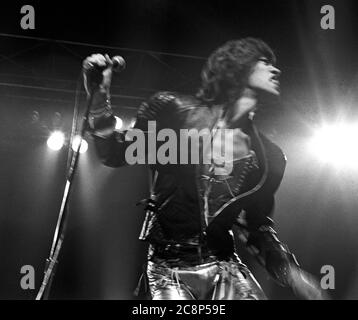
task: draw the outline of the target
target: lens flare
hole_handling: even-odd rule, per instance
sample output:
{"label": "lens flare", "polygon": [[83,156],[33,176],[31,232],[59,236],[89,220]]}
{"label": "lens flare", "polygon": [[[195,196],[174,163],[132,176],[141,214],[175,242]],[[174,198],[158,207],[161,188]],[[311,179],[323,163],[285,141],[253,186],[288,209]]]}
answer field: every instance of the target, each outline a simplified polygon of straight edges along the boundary
{"label": "lens flare", "polygon": [[134,118],[130,123],[129,128],[131,128],[129,129],[134,128],[135,124],[136,124],[136,120]]}
{"label": "lens flare", "polygon": [[119,117],[115,116],[116,122],[115,130],[120,130],[123,126],[123,120]]}
{"label": "lens flare", "polygon": [[351,167],[358,168],[358,124],[354,125],[342,124],[336,124],[334,125],[325,125],[316,131],[309,145],[310,150],[322,163],[329,163],[339,167]]}
{"label": "lens flare", "polygon": [[81,137],[78,135],[74,137],[72,144],[72,150],[76,151],[77,150],[80,143],[82,144],[81,145],[79,152],[82,154],[85,153],[88,149],[88,144],[86,140],[84,139],[83,138],[81,143],[81,141]]}
{"label": "lens flare", "polygon": [[65,141],[65,134],[60,131],[54,131],[50,136],[47,141],[47,146],[52,150],[56,151],[60,150],[63,146]]}

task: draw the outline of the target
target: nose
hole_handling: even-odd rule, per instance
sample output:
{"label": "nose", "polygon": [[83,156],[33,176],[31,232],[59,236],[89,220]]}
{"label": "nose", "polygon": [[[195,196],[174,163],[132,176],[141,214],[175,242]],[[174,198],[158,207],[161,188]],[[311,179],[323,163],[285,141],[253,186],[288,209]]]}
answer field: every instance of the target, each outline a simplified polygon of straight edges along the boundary
{"label": "nose", "polygon": [[278,67],[272,65],[271,67],[271,71],[275,76],[279,76],[281,74],[281,70],[277,68]]}

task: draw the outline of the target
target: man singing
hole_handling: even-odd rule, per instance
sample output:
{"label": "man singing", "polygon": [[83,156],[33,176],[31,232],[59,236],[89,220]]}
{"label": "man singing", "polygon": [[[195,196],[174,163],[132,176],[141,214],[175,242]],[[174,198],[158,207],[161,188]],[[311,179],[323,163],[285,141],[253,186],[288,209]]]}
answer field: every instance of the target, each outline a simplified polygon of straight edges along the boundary
{"label": "man singing", "polygon": [[[192,142],[185,148],[178,148],[178,157],[198,151],[201,156],[198,162],[180,163],[155,163],[150,165],[153,179],[150,196],[146,202],[146,216],[139,239],[149,242],[148,262],[142,280],[148,282],[151,299],[230,299],[241,300],[266,299],[265,294],[246,266],[237,255],[235,243],[245,246],[258,260],[279,284],[291,287],[299,298],[322,299],[322,293],[315,280],[301,269],[293,255],[284,244],[279,241],[273,227],[274,195],[280,184],[285,169],[286,159],[281,149],[256,130],[253,119],[255,111],[267,96],[280,96],[279,81],[280,70],[275,65],[275,57],[269,46],[259,39],[246,38],[228,42],[211,54],[202,70],[202,84],[196,95],[192,96],[169,92],[159,92],[140,106],[134,128],[126,132],[115,132],[115,119],[111,110],[109,93],[113,64],[107,55],[94,54],[84,61],[85,88],[92,102],[89,123],[98,154],[105,165],[115,167],[126,165],[126,150],[132,143],[131,132],[138,130],[147,135],[153,130],[151,124],[155,123],[157,130],[170,129],[177,133],[184,129],[193,132],[207,131],[210,144]],[[149,158],[148,151],[149,147],[145,145],[145,161]]]}

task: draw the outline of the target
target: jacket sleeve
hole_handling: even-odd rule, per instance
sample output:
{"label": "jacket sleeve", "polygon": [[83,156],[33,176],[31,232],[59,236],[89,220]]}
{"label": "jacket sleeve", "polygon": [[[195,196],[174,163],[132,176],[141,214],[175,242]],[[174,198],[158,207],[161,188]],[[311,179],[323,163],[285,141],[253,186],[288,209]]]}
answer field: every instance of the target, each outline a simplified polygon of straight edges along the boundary
{"label": "jacket sleeve", "polygon": [[141,104],[138,110],[134,127],[130,130],[121,132],[115,131],[115,118],[111,110],[94,121],[90,122],[90,127],[91,127],[97,154],[104,165],[112,167],[120,167],[128,164],[125,158],[126,149],[133,141],[127,139],[126,136],[132,131],[137,130],[141,130],[144,134],[146,136],[148,132],[148,121],[156,121],[157,123],[161,123],[168,113],[173,111],[172,105],[175,98],[172,94],[165,92],[159,92],[151,97],[148,101]]}
{"label": "jacket sleeve", "polygon": [[233,228],[234,235],[237,240],[245,245],[250,254],[254,256],[256,259],[279,284],[283,286],[290,286],[290,273],[292,268],[299,268],[299,265],[294,255],[289,250],[286,244],[282,243],[278,238],[276,231],[274,229],[274,222],[272,219],[272,215],[274,207],[274,195],[261,200],[260,203],[255,204],[241,212],[236,224]]}
{"label": "jacket sleeve", "polygon": [[[256,214],[265,218],[260,221],[260,224],[256,219],[254,227],[248,223],[248,232],[246,246],[250,253],[254,255],[259,262],[261,264],[265,267],[267,271],[280,285],[285,286],[290,285],[290,272],[291,268],[299,268],[299,265],[294,255],[290,251],[287,245],[280,241],[274,228],[274,223],[270,215],[264,215],[254,210],[260,210],[257,206],[256,208],[252,208],[245,213],[248,216]],[[273,197],[267,201],[268,208],[272,204],[272,210],[274,201]]]}
{"label": "jacket sleeve", "polygon": [[[271,214],[266,216],[266,221],[262,220],[262,225],[255,224],[253,228],[248,225],[248,235],[246,245],[250,253],[256,257],[259,263],[263,265],[274,280],[282,286],[290,287],[296,296],[303,299],[314,300],[331,299],[320,287],[320,284],[314,276],[302,269],[293,253],[291,253],[287,245],[280,241],[274,228],[273,220],[271,219],[273,207],[273,196],[266,205],[268,209],[272,203]],[[252,210],[246,214],[255,214]],[[251,209],[254,210],[259,210],[258,207]]]}

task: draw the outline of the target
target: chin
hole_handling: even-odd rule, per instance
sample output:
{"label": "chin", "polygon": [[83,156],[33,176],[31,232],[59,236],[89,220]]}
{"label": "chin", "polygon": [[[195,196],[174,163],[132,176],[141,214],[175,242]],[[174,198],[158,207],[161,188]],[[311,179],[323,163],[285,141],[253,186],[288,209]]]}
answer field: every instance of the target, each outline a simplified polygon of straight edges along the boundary
{"label": "chin", "polygon": [[270,89],[262,90],[262,93],[265,95],[277,96],[280,96],[280,90],[278,89],[268,88]]}
{"label": "chin", "polygon": [[258,91],[259,95],[260,98],[261,96],[261,99],[268,100],[275,100],[280,97],[280,93],[279,89],[273,88],[272,87],[268,88],[262,89]]}
{"label": "chin", "polygon": [[266,92],[275,96],[279,96],[280,94],[280,89],[277,87],[273,88],[271,87],[267,89]]}
{"label": "chin", "polygon": [[279,90],[275,90],[271,92],[273,93],[272,94],[276,96],[280,96],[280,91]]}

